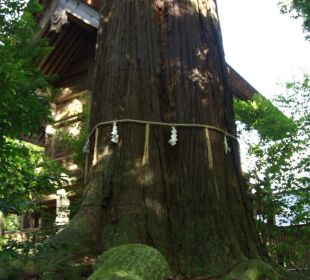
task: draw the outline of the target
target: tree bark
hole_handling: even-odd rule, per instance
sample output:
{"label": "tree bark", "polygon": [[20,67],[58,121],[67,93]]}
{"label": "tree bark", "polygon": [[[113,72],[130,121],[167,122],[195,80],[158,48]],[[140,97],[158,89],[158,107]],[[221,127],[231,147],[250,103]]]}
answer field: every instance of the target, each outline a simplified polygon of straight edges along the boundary
{"label": "tree bark", "polygon": [[[224,134],[209,129],[213,166],[210,166],[206,133],[203,128],[178,128],[178,144],[172,148],[169,144],[170,127],[150,126],[149,161],[147,165],[142,165],[145,127],[139,124],[121,123],[118,127],[120,138],[118,145],[110,142],[111,126],[100,127],[98,141],[98,161],[93,161],[95,138],[92,134],[88,171],[90,170],[85,200],[80,211],[68,227],[56,238],[61,239],[74,233],[87,246],[95,245],[96,251],[103,251],[117,245],[129,243],[144,243],[155,247],[166,256],[171,267],[176,271],[197,274],[220,275],[245,258],[265,258],[266,254],[259,241],[240,168],[238,144],[234,139],[228,137],[228,143],[232,150],[226,155],[224,145]],[[98,39],[90,121],[90,129],[100,122],[128,118],[139,120],[211,125],[232,134],[236,133],[232,105],[233,98],[228,84],[226,67],[215,0],[128,0],[124,1],[104,0]]]}

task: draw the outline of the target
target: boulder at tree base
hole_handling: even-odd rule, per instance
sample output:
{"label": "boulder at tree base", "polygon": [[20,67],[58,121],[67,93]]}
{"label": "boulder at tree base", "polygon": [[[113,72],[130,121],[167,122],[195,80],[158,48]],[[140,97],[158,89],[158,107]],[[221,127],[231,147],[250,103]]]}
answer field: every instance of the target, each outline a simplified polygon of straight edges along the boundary
{"label": "boulder at tree base", "polygon": [[87,279],[90,280],[129,280],[166,280],[170,273],[170,270],[167,262],[164,256],[160,252],[153,248],[142,244],[129,244],[127,245],[117,246],[105,252],[98,258],[94,273]]}

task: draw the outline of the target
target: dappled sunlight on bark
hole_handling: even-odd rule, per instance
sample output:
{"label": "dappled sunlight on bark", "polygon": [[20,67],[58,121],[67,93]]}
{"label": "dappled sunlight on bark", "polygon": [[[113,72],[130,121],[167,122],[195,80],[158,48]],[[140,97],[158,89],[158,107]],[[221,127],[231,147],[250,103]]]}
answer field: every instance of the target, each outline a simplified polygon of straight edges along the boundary
{"label": "dappled sunlight on bark", "polygon": [[[178,142],[173,147],[168,144],[171,132],[171,127],[150,127],[147,145],[148,157],[147,165],[143,160],[146,150],[144,125],[129,123],[121,123],[117,126],[119,138],[118,144],[111,143],[111,126],[102,127],[90,137],[89,170],[88,182],[81,210],[64,231],[63,235],[85,224],[87,236],[77,236],[83,244],[95,242],[97,251],[104,251],[114,246],[129,243],[142,243],[151,245],[164,254],[174,271],[198,274],[221,275],[246,257],[251,258],[267,258],[261,245],[255,227],[239,165],[238,145],[235,140],[229,139],[230,154],[225,152],[224,133],[211,130],[207,137],[205,128],[179,128],[177,132]],[[90,130],[100,122],[132,118],[139,120],[211,125],[235,135],[235,126],[232,105],[232,93],[229,87],[227,69],[223,51],[215,4],[212,0],[182,1],[143,1],[139,0],[123,1],[105,0],[103,4],[98,40],[90,122]],[[93,157],[97,164],[92,167]],[[91,236],[92,242],[86,239]]]}

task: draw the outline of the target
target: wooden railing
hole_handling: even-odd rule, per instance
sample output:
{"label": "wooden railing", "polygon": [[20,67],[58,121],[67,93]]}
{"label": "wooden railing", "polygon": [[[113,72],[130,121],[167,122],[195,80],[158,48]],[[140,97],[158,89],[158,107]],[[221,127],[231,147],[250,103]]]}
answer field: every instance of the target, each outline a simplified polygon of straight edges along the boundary
{"label": "wooden railing", "polygon": [[259,228],[261,238],[263,242],[267,248],[272,259],[281,265],[282,265],[288,269],[297,270],[310,270],[310,229],[309,225],[297,226],[284,227],[270,226],[265,225]]}
{"label": "wooden railing", "polygon": [[34,243],[41,242],[54,235],[62,229],[64,227],[58,226],[51,226],[53,227],[39,228],[32,228],[14,231],[5,231],[4,233],[4,237],[8,240],[14,240],[18,242],[24,242],[26,241]]}

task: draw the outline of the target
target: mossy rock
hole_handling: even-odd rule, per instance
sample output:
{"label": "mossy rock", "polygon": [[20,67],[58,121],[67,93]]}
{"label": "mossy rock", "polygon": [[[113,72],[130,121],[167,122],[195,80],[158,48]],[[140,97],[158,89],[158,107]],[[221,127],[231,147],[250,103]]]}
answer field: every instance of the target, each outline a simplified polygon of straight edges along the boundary
{"label": "mossy rock", "polygon": [[153,248],[146,245],[138,244],[129,244],[115,247],[105,252],[98,258],[94,273],[87,280],[166,280],[170,273],[170,270],[167,262],[164,256],[160,252]]}

